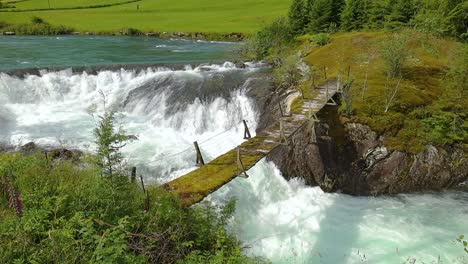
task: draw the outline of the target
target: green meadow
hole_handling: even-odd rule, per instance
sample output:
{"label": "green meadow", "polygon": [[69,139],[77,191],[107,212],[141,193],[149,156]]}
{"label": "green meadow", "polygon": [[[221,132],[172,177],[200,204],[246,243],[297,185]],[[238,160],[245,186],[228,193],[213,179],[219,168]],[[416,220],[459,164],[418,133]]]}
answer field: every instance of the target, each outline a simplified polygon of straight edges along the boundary
{"label": "green meadow", "polygon": [[[89,32],[116,32],[124,28],[134,28],[147,32],[202,32],[225,33],[233,32],[252,33],[279,16],[286,15],[291,0],[240,0],[226,1],[204,0],[181,0],[177,1],[167,0],[144,0],[132,3],[120,4],[126,0],[101,0],[97,1],[85,0],[70,0],[66,1],[54,0],[27,0],[15,3],[3,1],[4,5],[14,6],[16,8],[3,8],[1,11],[41,9],[48,9],[50,1],[50,8],[81,8],[69,10],[51,10],[16,12],[0,12],[0,21],[12,24],[28,23],[33,16],[38,16],[53,25],[63,25],[71,27],[76,31]],[[112,6],[99,8],[86,8],[95,5],[108,5],[117,4]]]}

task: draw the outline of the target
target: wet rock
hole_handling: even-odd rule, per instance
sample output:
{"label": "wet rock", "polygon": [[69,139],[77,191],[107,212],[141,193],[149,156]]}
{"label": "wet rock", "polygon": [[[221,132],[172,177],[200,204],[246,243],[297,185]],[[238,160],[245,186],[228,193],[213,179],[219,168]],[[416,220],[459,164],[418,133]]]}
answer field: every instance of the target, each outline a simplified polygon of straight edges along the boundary
{"label": "wet rock", "polygon": [[298,131],[292,138],[292,143],[286,146],[279,146],[266,157],[275,162],[286,178],[302,177],[308,185],[321,187],[324,191],[331,192],[338,191],[353,195],[373,195],[392,194],[425,191],[437,191],[449,188],[465,188],[468,180],[468,162],[466,158],[466,148],[462,145],[456,145],[442,148],[429,145],[421,152],[416,154],[399,151],[391,151],[386,148],[383,139],[366,125],[355,123],[342,123],[336,113],[336,107],[328,106],[319,113],[321,123],[315,126],[316,142],[310,140],[311,132],[304,128]]}
{"label": "wet rock", "polygon": [[16,34],[15,32],[3,32],[3,35],[11,35],[9,36],[13,35],[17,35]]}
{"label": "wet rock", "polygon": [[236,69],[237,68],[242,68],[242,69],[246,68],[246,64],[245,63],[241,61],[239,61],[235,62]]}

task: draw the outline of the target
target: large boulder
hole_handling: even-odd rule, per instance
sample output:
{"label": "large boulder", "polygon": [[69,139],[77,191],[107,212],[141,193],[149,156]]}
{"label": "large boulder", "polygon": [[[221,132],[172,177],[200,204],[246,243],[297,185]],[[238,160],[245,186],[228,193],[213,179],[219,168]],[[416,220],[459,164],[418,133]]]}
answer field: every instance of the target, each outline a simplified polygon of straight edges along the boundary
{"label": "large boulder", "polygon": [[462,186],[468,179],[468,162],[466,158],[466,148],[462,145],[456,145],[442,148],[429,145],[420,153],[413,153],[389,150],[385,145],[382,138],[369,127],[358,123],[342,123],[337,116],[329,113],[337,110],[329,107],[322,111],[322,122],[314,127],[317,138],[316,142],[310,141],[311,133],[305,126],[292,137],[292,143],[277,148],[268,155],[268,159],[275,162],[286,178],[302,177],[308,185],[319,186],[325,191],[331,192],[337,191],[353,195],[372,195],[391,194],[424,191],[435,191]]}

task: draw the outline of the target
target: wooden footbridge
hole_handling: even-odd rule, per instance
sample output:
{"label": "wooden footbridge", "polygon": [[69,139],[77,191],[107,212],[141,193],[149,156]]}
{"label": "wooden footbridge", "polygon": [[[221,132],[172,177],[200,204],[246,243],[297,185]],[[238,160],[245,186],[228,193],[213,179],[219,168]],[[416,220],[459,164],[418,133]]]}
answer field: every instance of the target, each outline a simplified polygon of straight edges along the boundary
{"label": "wooden footbridge", "polygon": [[244,122],[245,129],[244,138],[249,139],[236,148],[231,150],[208,163],[204,164],[203,158],[196,142],[194,143],[197,154],[196,158],[197,164],[201,166],[196,170],[165,184],[164,188],[178,195],[181,199],[184,206],[190,206],[203,200],[206,196],[215,191],[235,178],[239,176],[248,178],[247,171],[251,168],[275,148],[282,144],[288,144],[291,137],[303,126],[308,126],[311,132],[311,141],[315,142],[316,138],[314,124],[319,121],[316,115],[325,105],[337,105],[333,99],[334,95],[342,90],[338,82],[328,82],[322,87],[315,88],[310,99],[305,98],[303,93],[302,98],[298,98],[300,106],[290,110],[288,115],[284,115],[280,102],[280,108],[282,115],[278,122],[252,138],[245,121]]}

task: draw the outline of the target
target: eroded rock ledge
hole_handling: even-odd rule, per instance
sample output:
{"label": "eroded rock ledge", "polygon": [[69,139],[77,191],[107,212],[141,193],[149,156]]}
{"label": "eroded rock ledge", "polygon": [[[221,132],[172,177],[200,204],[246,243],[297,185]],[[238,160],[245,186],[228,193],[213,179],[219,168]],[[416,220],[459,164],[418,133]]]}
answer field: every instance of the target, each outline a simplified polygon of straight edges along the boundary
{"label": "eroded rock ledge", "polygon": [[429,145],[422,152],[415,154],[388,150],[383,143],[383,138],[373,131],[368,126],[357,123],[341,123],[336,112],[336,108],[328,107],[321,112],[321,123],[315,127],[317,137],[316,144],[310,140],[311,135],[306,126],[294,135],[290,144],[277,148],[268,156],[269,160],[275,162],[286,178],[302,177],[308,185],[321,187],[326,192],[341,192],[353,195],[372,195],[391,194],[424,191],[437,191],[462,186],[468,178],[468,163],[466,157],[466,150],[460,145],[441,148]]}

